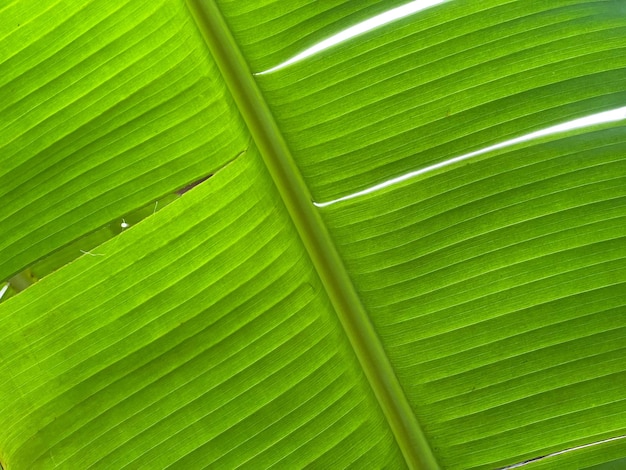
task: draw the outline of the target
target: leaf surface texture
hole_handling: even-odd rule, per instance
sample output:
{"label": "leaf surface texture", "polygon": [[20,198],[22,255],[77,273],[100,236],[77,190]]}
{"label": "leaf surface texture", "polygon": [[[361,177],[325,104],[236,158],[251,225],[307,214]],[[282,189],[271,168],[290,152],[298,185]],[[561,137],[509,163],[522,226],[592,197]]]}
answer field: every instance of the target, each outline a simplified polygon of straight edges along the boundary
{"label": "leaf surface texture", "polygon": [[[7,279],[118,217],[202,180],[171,204],[79,258],[0,305],[0,430],[0,462],[6,470],[62,468],[405,468],[403,443],[388,421],[364,360],[328,287],[334,280],[349,279],[398,381],[397,397],[405,396],[442,469],[499,468],[537,458],[528,468],[581,468],[626,458],[626,434],[626,349],[626,132],[622,120],[571,130],[489,151],[352,199],[313,209],[340,258],[336,273],[323,274],[289,199],[266,167],[267,151],[246,126],[248,110],[230,95],[235,85],[203,40],[201,28],[182,1],[68,2],[17,0],[0,8],[0,277]],[[303,184],[292,189],[318,203],[330,202],[416,170],[564,122],[626,105],[626,11],[619,1],[554,0],[550,2],[454,0],[417,12],[274,72],[252,76],[266,113]],[[265,72],[327,37],[406,2],[361,1],[199,0],[195,7],[217,6],[249,72]]]}

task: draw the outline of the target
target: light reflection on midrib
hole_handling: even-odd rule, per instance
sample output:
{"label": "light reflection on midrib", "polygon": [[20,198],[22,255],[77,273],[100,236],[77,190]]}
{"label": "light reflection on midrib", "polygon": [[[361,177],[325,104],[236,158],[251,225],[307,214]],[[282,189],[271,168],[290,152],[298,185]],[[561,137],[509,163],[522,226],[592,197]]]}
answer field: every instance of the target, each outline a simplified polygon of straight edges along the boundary
{"label": "light reflection on midrib", "polygon": [[327,202],[313,202],[314,205],[321,208],[369,194],[400,183],[432,171],[493,151],[554,134],[558,134],[599,124],[606,123],[615,122],[626,119],[626,106],[611,110],[594,114],[556,125],[496,144],[425,167],[388,180],[365,189]]}
{"label": "light reflection on midrib", "polygon": [[447,2],[448,0],[415,0],[402,6],[389,10],[346,29],[328,38],[301,52],[289,59],[267,70],[253,74],[255,75],[263,75],[271,73],[303,60],[341,43],[392,22],[411,15],[431,7]]}

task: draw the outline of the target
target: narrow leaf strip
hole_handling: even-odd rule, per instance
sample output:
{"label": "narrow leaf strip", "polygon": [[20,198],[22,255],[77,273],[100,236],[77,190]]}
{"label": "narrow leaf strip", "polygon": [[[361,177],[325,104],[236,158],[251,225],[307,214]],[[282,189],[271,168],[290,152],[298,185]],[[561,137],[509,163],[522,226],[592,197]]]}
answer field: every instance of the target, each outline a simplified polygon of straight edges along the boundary
{"label": "narrow leaf strip", "polygon": [[555,134],[559,134],[600,124],[620,121],[626,119],[626,107],[621,107],[615,109],[587,116],[543,129],[476,150],[468,153],[445,160],[385,181],[360,191],[349,194],[327,202],[314,202],[313,204],[318,207],[324,207],[371,193],[433,171],[480,155],[528,141],[534,140]]}
{"label": "narrow leaf strip", "polygon": [[322,281],[351,343],[410,468],[433,469],[439,468],[436,460],[400,385],[378,337],[347,273],[317,209],[313,206],[310,193],[293,161],[291,154],[255,81],[216,5],[212,0],[188,0],[189,7],[224,77],[245,120]]}

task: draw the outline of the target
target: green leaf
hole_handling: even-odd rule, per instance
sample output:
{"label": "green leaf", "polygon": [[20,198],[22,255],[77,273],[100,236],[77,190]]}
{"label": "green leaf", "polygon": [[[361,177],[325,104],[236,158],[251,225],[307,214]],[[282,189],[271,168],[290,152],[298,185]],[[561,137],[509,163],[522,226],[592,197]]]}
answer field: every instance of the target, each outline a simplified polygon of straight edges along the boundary
{"label": "green leaf", "polygon": [[0,19],[6,32],[0,54],[2,69],[0,76],[0,143],[2,163],[0,170],[0,241],[3,256],[0,261],[0,277],[9,277],[40,258],[140,206],[163,196],[215,171],[236,157],[248,145],[245,130],[230,102],[223,82],[214,79],[218,73],[184,5],[177,2],[53,3],[42,13],[40,2],[17,1],[5,8]]}
{"label": "green leaf", "polygon": [[602,115],[607,122],[542,133],[548,127],[626,106],[626,11],[620,1],[557,0],[544,2],[498,0],[442,2],[349,39],[302,60],[275,68],[321,40],[406,3],[402,1],[228,0],[143,0],[72,2],[16,0],[0,9],[0,280],[24,271],[43,278],[21,292],[14,284],[0,306],[0,463],[5,470],[108,468],[521,468],[603,468],[626,458],[626,348],[626,132],[623,112]]}

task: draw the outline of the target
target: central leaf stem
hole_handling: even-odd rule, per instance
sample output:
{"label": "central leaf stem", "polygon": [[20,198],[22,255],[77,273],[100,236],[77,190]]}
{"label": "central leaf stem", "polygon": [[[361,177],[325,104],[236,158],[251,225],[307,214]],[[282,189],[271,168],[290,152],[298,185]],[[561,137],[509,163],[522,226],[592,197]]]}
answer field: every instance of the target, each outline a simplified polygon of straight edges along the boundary
{"label": "central leaf stem", "polygon": [[214,0],[188,0],[189,7],[218,65],[276,185],[292,219],[330,298],[359,361],[410,468],[433,470],[439,468],[431,449],[411,408],[367,313],[364,308],[316,207],[312,203],[311,195],[299,171],[247,64],[233,38]]}

